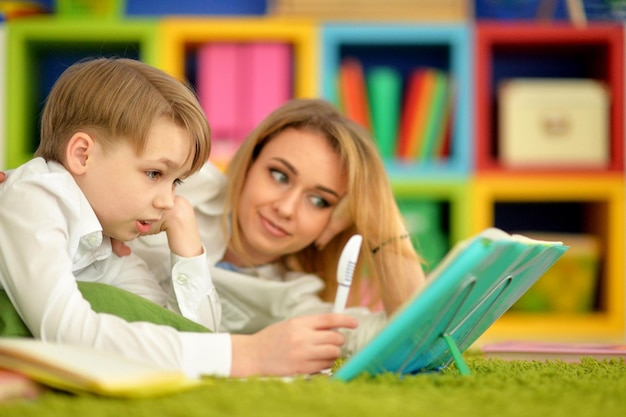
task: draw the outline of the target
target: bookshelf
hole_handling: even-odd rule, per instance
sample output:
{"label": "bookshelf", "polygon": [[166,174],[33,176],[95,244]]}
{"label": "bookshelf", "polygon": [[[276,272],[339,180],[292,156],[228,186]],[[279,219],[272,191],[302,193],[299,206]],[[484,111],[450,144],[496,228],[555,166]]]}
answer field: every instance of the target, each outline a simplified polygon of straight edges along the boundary
{"label": "bookshelf", "polygon": [[11,20],[7,24],[7,59],[6,72],[8,80],[6,98],[7,114],[6,168],[14,168],[30,159],[38,143],[38,118],[43,102],[55,80],[65,68],[74,62],[85,57],[106,55],[121,56],[139,59],[156,66],[156,53],[158,49],[155,20],[131,20],[117,21],[113,20],[71,19],[41,17]]}
{"label": "bookshelf", "polygon": [[[301,19],[261,18],[211,18],[182,17],[178,18],[163,18],[159,24],[159,37],[160,53],[158,61],[160,68],[181,80],[185,79],[197,86],[197,71],[198,49],[204,45],[214,42],[250,43],[255,42],[283,42],[291,46],[293,71],[292,88],[293,97],[313,97],[317,95],[317,86],[316,67],[318,48],[318,34],[316,25],[312,21]],[[214,143],[211,159],[219,166],[224,166],[232,153],[232,145],[229,140],[222,141],[218,138]]]}
{"label": "bookshelf", "polygon": [[[508,171],[498,159],[498,110],[497,89],[500,82],[508,78],[536,77],[549,78],[589,78],[606,83],[611,99],[610,120],[609,124],[610,160],[607,170],[614,172],[622,172],[624,167],[624,142],[623,133],[624,95],[623,30],[621,25],[611,24],[593,24],[583,28],[564,23],[543,24],[523,23],[480,23],[476,24],[475,43],[475,84],[474,107],[476,111],[476,127],[475,166],[478,171]],[[603,173],[606,169],[588,169],[587,174]],[[560,172],[564,170],[543,169],[541,173]],[[581,169],[571,169],[572,173]]]}
{"label": "bookshelf", "polygon": [[[430,161],[401,161],[391,158],[384,160],[399,204],[411,213],[411,207],[433,202],[440,210],[434,221],[447,238],[447,247],[489,226],[542,231],[585,233],[599,238],[601,247],[598,295],[593,312],[577,315],[506,313],[486,334],[490,341],[514,337],[591,340],[620,340],[626,336],[624,313],[625,250],[624,203],[624,29],[618,24],[593,24],[583,29],[562,23],[542,24],[477,22],[471,26],[465,22],[435,24],[398,22],[340,22],[282,17],[163,17],[151,20],[122,19],[118,21],[60,20],[48,17],[27,19],[6,23],[7,55],[6,131],[5,168],[15,167],[30,157],[35,146],[38,106],[57,74],[42,71],[89,55],[105,53],[139,58],[195,85],[197,80],[197,57],[200,46],[213,42],[253,42],[272,41],[289,43],[293,52],[293,97],[321,96],[337,103],[336,76],[343,57],[357,57],[366,69],[391,65],[405,76],[416,66],[431,66],[446,71],[455,82],[456,98],[448,156]],[[604,82],[610,91],[609,134],[610,158],[606,168],[509,168],[498,159],[498,82],[509,77],[589,77]],[[227,163],[227,157],[215,163]]]}
{"label": "bookshelf", "polygon": [[[540,339],[621,340],[624,336],[624,162],[624,97],[623,26],[607,23],[578,27],[565,23],[542,24],[478,22],[475,29],[475,85],[474,106],[476,120],[474,174],[471,181],[473,232],[492,225],[510,230],[588,234],[600,240],[600,251],[595,304],[590,312],[573,314],[555,313],[508,312],[482,337],[488,341],[523,337]],[[609,157],[606,167],[596,168],[572,166],[511,167],[503,163],[499,151],[499,97],[497,91],[501,82],[511,78],[577,78],[597,80],[605,83],[610,99],[608,118],[608,141]],[[597,139],[587,138],[590,143]]]}
{"label": "bookshelf", "polygon": [[398,69],[405,78],[412,69],[421,66],[428,66],[441,69],[448,72],[456,89],[456,107],[454,111],[453,131],[451,135],[450,155],[446,159],[429,161],[424,163],[401,163],[390,159],[386,165],[391,178],[422,177],[430,178],[437,177],[457,178],[466,176],[471,170],[472,158],[472,130],[470,113],[471,81],[472,32],[468,26],[460,24],[424,25],[392,24],[351,24],[325,23],[321,29],[321,56],[320,60],[321,94],[331,102],[338,103],[336,87],[336,76],[342,59],[346,57],[354,57],[361,61],[365,71],[378,66],[392,66]]}

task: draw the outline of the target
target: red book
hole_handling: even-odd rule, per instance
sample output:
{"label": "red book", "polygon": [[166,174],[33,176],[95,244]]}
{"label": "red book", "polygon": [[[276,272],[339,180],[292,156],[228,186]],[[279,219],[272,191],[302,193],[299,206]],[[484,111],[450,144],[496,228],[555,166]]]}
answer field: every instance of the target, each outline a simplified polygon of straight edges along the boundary
{"label": "red book", "polygon": [[402,110],[401,115],[397,155],[401,159],[410,160],[416,157],[420,149],[422,139],[427,121],[429,104],[434,86],[434,79],[432,70],[425,68],[418,68],[412,72],[409,76],[407,91]]}
{"label": "red book", "polygon": [[357,59],[347,58],[341,62],[339,70],[339,98],[342,110],[347,117],[371,131],[371,123],[365,76],[361,63]]}

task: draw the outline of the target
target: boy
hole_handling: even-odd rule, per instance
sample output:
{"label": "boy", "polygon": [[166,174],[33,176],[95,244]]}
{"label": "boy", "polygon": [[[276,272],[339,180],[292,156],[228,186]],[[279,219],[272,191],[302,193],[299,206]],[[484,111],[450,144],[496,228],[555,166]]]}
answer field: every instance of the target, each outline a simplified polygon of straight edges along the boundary
{"label": "boy", "polygon": [[[314,372],[323,369],[338,356],[343,337],[332,328],[357,326],[352,318],[336,315],[325,315],[288,321],[251,336],[179,332],[171,328],[143,322],[129,323],[115,316],[95,313],[77,288],[76,281],[102,282],[133,292],[217,330],[219,319],[219,302],[207,270],[205,255],[190,204],[175,195],[175,186],[202,166],[210,151],[209,126],[195,96],[188,88],[163,72],[135,60],[102,58],[75,64],[63,73],[50,92],[42,116],[40,145],[33,160],[12,171],[0,189],[0,284],[34,336],[43,340],[84,345],[183,370],[191,377],[207,374],[241,376],[260,374],[277,375]],[[144,263],[134,255],[119,257],[112,255],[110,237],[125,242],[140,235],[165,231],[172,254],[172,279],[162,287],[150,275]]]}

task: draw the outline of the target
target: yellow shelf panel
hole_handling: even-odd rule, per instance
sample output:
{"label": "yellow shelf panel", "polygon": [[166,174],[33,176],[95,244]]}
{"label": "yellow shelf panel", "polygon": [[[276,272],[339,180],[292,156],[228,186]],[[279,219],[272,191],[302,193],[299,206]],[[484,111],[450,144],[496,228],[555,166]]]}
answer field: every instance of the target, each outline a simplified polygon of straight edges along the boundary
{"label": "yellow shelf panel", "polygon": [[617,314],[609,313],[596,313],[584,315],[522,314],[506,313],[480,337],[478,343],[487,343],[499,341],[511,340],[567,341],[578,342],[591,341],[624,342],[624,319]]}
{"label": "yellow shelf panel", "polygon": [[478,175],[472,179],[472,210],[473,218],[472,227],[474,233],[494,225],[494,208],[497,203],[518,202],[579,202],[588,206],[590,210],[590,223],[584,226],[601,239],[602,282],[600,286],[599,304],[601,311],[594,314],[577,316],[535,315],[513,315],[509,313],[499,320],[486,334],[486,338],[519,338],[566,339],[570,338],[581,339],[623,338],[625,322],[624,315],[624,282],[625,278],[624,257],[624,232],[625,228],[624,215],[624,180],[621,175],[607,174],[598,176],[561,176],[557,175],[537,176]]}

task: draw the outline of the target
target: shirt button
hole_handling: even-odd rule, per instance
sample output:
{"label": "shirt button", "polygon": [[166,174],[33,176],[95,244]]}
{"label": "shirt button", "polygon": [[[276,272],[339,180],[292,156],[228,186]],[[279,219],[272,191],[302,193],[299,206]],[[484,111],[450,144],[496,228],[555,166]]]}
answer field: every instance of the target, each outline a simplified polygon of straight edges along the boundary
{"label": "shirt button", "polygon": [[178,274],[176,278],[177,283],[183,285],[187,284],[188,280],[188,277],[184,274]]}
{"label": "shirt button", "polygon": [[94,235],[90,236],[89,236],[87,240],[90,245],[94,246],[98,245],[99,242],[97,241],[99,240],[97,236],[92,236]]}

